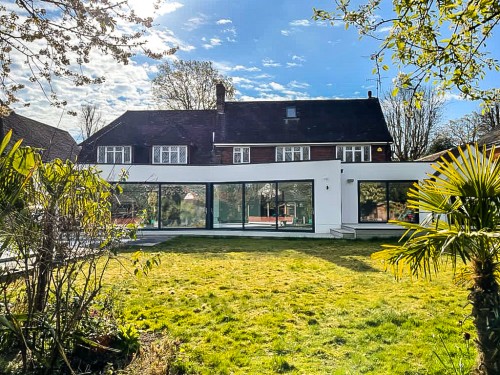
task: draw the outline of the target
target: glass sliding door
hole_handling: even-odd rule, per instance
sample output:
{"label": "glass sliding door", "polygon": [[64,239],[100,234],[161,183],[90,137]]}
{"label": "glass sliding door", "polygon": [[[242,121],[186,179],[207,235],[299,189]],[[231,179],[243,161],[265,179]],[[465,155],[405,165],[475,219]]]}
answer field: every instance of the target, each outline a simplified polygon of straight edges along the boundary
{"label": "glass sliding door", "polygon": [[134,224],[143,229],[152,228],[157,228],[159,216],[158,206],[159,196],[159,184],[145,184],[127,183],[119,185],[122,187],[122,193],[113,197],[112,206],[112,216],[114,223],[119,225]]}
{"label": "glass sliding door", "polygon": [[176,184],[161,184],[161,228],[168,229],[206,228],[206,185]]}
{"label": "glass sliding door", "polygon": [[255,230],[262,229],[270,230],[271,229],[276,229],[277,225],[276,192],[276,183],[271,182],[259,183],[245,183],[245,229]]}
{"label": "glass sliding door", "polygon": [[213,184],[213,228],[239,229],[243,229],[243,184],[230,183],[226,184]]}
{"label": "glass sliding door", "polygon": [[312,182],[278,182],[278,229],[283,230],[313,230],[313,186]]}

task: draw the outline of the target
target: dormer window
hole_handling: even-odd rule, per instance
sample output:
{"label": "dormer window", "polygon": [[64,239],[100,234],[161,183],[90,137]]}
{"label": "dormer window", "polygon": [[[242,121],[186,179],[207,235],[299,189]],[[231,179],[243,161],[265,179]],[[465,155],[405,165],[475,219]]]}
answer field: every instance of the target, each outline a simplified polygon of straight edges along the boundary
{"label": "dormer window", "polygon": [[187,146],[153,146],[153,164],[187,164]]}
{"label": "dormer window", "polygon": [[286,118],[295,118],[297,117],[296,108],[295,106],[288,106],[290,107],[286,107]]}
{"label": "dormer window", "polygon": [[97,162],[105,164],[131,164],[131,146],[98,146],[97,158]]}

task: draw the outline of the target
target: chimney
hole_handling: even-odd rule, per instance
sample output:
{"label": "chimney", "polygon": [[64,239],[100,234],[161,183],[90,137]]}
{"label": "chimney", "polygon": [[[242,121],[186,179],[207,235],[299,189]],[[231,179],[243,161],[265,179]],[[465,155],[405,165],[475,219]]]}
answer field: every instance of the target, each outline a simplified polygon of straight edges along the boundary
{"label": "chimney", "polygon": [[372,92],[370,89],[368,92],[368,98],[371,99],[372,97]]}
{"label": "chimney", "polygon": [[217,113],[220,114],[224,114],[225,106],[225,88],[223,84],[221,83],[217,83],[216,86],[216,103]]}

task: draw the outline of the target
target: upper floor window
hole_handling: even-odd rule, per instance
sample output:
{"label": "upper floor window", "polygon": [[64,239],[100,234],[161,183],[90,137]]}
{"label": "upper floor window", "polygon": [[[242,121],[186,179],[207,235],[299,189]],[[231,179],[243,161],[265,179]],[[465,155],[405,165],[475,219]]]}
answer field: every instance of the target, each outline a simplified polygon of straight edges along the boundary
{"label": "upper floor window", "polygon": [[116,164],[131,164],[131,146],[98,146],[97,157],[97,163]]}
{"label": "upper floor window", "polygon": [[250,148],[248,147],[234,147],[233,150],[233,164],[250,163]]}
{"label": "upper floor window", "polygon": [[310,146],[280,146],[276,148],[276,161],[284,161],[286,162],[293,161],[310,160]]}
{"label": "upper floor window", "polygon": [[371,145],[350,145],[348,146],[337,146],[336,149],[337,158],[344,162],[367,162],[371,161]]}
{"label": "upper floor window", "polygon": [[153,164],[187,164],[187,146],[153,146]]}
{"label": "upper floor window", "polygon": [[286,117],[289,118],[295,118],[297,117],[296,108],[297,107],[291,106],[287,107],[286,108]]}

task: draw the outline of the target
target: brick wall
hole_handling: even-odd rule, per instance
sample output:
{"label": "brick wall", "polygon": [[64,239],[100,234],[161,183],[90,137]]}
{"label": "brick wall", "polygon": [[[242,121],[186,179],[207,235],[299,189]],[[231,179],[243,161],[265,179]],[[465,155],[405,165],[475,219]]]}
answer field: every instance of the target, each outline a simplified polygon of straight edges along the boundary
{"label": "brick wall", "polygon": [[391,160],[390,155],[391,157],[391,153],[390,146],[388,145],[372,145],[371,148],[372,162],[386,162]]}

